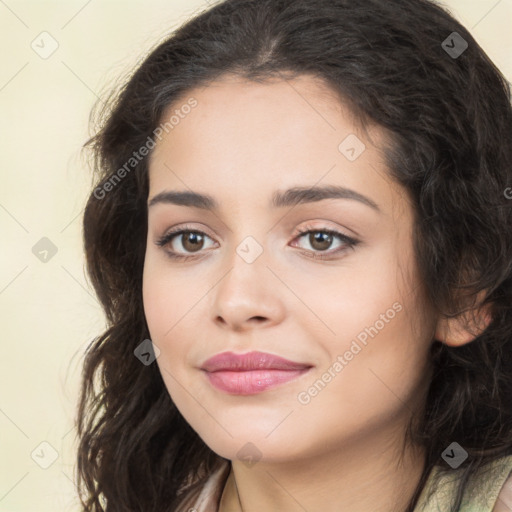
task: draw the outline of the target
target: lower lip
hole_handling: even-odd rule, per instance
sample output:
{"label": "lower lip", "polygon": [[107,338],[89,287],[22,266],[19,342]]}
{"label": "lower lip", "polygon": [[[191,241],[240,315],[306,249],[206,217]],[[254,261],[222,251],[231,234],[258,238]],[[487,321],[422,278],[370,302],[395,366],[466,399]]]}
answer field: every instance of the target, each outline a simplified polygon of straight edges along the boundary
{"label": "lower lip", "polygon": [[231,394],[240,395],[251,395],[256,394],[285,383],[297,378],[309,371],[310,367],[302,370],[272,370],[232,371],[227,371],[205,372],[212,386],[220,390]]}

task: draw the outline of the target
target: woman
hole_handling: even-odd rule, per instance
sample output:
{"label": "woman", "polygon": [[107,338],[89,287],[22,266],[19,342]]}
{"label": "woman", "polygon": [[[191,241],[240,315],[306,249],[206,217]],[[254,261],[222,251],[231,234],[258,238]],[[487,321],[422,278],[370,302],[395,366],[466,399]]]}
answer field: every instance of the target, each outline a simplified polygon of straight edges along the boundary
{"label": "woman", "polygon": [[512,113],[509,84],[464,27],[431,1],[226,0],[193,18],[151,52],[115,98],[91,144],[95,152],[98,178],[84,214],[84,237],[88,271],[109,321],[109,329],[91,344],[86,357],[78,418],[80,439],[78,462],[84,510],[255,511],[499,511],[510,505],[512,458],[512,204],[506,192],[512,182]]}

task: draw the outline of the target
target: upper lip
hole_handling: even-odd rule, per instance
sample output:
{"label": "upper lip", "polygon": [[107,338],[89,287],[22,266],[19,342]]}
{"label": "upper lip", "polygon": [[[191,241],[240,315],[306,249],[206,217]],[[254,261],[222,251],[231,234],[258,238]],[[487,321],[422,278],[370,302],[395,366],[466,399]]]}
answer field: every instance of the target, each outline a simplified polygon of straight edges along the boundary
{"label": "upper lip", "polygon": [[256,351],[244,354],[236,354],[232,352],[226,352],[220,353],[210,358],[204,362],[200,368],[209,372],[222,371],[240,371],[263,370],[300,370],[309,368],[313,365],[294,362],[272,354]]}

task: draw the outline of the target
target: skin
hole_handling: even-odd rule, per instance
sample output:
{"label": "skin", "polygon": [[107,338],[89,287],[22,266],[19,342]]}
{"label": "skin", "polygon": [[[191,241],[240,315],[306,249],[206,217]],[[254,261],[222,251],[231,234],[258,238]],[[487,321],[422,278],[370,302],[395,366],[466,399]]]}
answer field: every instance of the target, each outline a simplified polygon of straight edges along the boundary
{"label": "skin", "polygon": [[[217,212],[179,205],[158,203],[148,208],[148,235],[143,281],[143,301],[151,338],[160,351],[157,362],[169,394],[186,420],[212,450],[232,462],[232,472],[225,488],[221,511],[240,510],[237,489],[244,512],[267,510],[320,512],[336,511],[355,512],[404,510],[420,477],[424,460],[423,450],[407,444],[402,453],[407,422],[423,408],[429,379],[428,350],[436,332],[448,339],[448,324],[441,324],[425,302],[412,247],[413,212],[405,190],[390,180],[380,148],[386,135],[375,126],[361,133],[345,105],[321,82],[310,76],[257,84],[228,75],[206,87],[187,92],[199,104],[157,143],[149,161],[149,201],[164,190],[194,191],[209,194],[221,204]],[[199,367],[207,358],[227,350],[240,353],[258,350],[314,366],[306,375],[254,396],[230,395],[213,388]],[[268,207],[275,190],[326,184],[340,185],[362,194],[378,205],[379,211],[353,199],[332,199],[281,208]],[[298,402],[298,394],[308,389],[351,345],[361,331],[375,324],[397,301],[402,308],[307,405]],[[332,254],[328,261],[310,257],[323,252],[305,236],[294,236],[297,230],[307,227],[318,230],[333,229],[360,241],[337,255],[332,252],[344,244],[336,237],[324,252]],[[184,225],[206,234],[196,253],[180,234],[164,248],[155,243],[167,230]],[[356,134],[367,148],[355,161],[349,161],[337,148],[348,134]],[[247,263],[235,250],[247,236],[253,237],[264,251],[253,263]],[[236,454],[248,441],[257,447],[259,460],[249,468]],[[170,259],[165,251],[172,249],[191,258],[180,262]]]}

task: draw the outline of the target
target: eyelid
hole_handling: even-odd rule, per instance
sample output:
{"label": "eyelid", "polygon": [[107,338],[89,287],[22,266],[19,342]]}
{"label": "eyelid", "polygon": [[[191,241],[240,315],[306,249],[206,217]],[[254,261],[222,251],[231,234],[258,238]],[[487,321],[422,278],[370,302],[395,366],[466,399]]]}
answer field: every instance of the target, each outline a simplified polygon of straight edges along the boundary
{"label": "eyelid", "polygon": [[[347,234],[345,231],[349,231],[354,232],[345,228],[337,227],[332,227],[328,225],[328,221],[324,220],[318,221],[307,221],[306,225],[295,229],[293,237],[295,237],[310,231],[327,232],[332,232],[354,242],[360,242],[352,235]],[[319,222],[322,224],[318,225],[311,222]],[[355,235],[358,237],[360,235]]]}
{"label": "eyelid", "polygon": [[157,238],[156,242],[155,240],[156,245],[161,246],[165,245],[170,242],[173,238],[178,236],[184,232],[195,232],[204,235],[213,240],[213,237],[209,235],[204,228],[199,228],[186,224],[184,225],[180,225],[176,227],[171,228],[165,231],[164,234]]}

